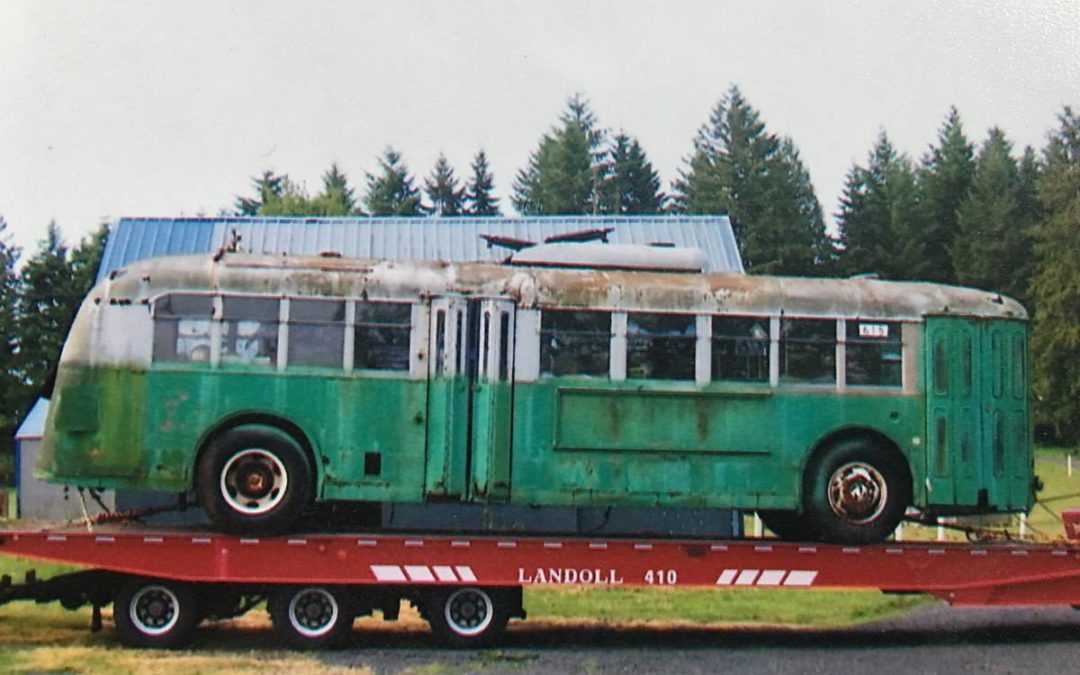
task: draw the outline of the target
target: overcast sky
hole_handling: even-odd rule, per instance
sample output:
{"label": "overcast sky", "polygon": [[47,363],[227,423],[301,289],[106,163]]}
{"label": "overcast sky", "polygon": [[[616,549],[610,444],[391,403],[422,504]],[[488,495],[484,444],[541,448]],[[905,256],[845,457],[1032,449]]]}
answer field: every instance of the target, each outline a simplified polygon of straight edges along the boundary
{"label": "overcast sky", "polygon": [[443,151],[462,177],[478,148],[487,150],[506,211],[512,179],[574,91],[585,93],[603,126],[637,136],[666,184],[676,177],[696,132],[729,85],[736,82],[773,131],[791,136],[800,149],[826,213],[835,213],[847,170],[866,156],[879,130],[886,129],[898,147],[918,159],[933,141],[950,104],[959,107],[968,136],[981,141],[989,125],[1001,126],[1016,146],[1041,146],[1064,104],[1080,107],[1080,3],[1075,0],[996,2],[867,1],[729,2],[548,1],[244,2],[56,2],[5,0],[0,8],[0,206],[14,243],[31,249],[53,218],[73,243],[106,217],[216,214],[250,191],[250,177],[270,167],[318,191],[321,173],[336,160],[359,190],[387,144],[400,150],[413,174],[423,176]]}

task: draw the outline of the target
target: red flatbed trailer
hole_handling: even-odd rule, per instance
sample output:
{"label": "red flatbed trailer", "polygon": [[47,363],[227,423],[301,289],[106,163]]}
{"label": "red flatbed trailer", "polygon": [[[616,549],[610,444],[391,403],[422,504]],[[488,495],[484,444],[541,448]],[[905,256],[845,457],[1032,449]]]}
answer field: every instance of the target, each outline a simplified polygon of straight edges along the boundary
{"label": "red flatbed trailer", "polygon": [[0,588],[0,601],[19,599],[59,600],[68,608],[88,603],[97,610],[114,601],[114,619],[121,638],[127,644],[168,647],[184,644],[201,619],[236,615],[265,597],[276,629],[294,647],[318,647],[333,642],[351,627],[353,618],[379,608],[392,620],[402,599],[412,600],[441,639],[455,645],[477,645],[496,639],[510,618],[526,616],[521,601],[523,586],[549,584],[619,586],[827,588],[862,588],[901,593],[926,593],[956,605],[1080,605],[1080,548],[1072,543],[1037,544],[1009,543],[978,544],[893,542],[869,546],[793,543],[766,538],[722,541],[527,536],[427,536],[392,534],[318,534],[257,538],[188,531],[123,529],[92,532],[68,530],[0,531],[0,553],[78,564],[91,570],[54,579]]}

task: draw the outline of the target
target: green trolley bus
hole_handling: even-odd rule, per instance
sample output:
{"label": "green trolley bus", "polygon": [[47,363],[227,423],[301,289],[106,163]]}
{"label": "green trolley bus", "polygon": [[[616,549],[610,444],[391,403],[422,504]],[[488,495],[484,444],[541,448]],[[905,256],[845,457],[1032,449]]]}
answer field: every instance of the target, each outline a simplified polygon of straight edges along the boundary
{"label": "green trolley bus", "polygon": [[97,488],[195,493],[218,527],[242,533],[284,532],[316,500],[594,506],[730,507],[757,511],[780,536],[849,543],[874,542],[888,537],[909,509],[932,516],[1027,511],[1033,502],[1033,462],[1029,416],[1026,312],[1017,302],[986,291],[923,283],[704,274],[690,250],[580,243],[544,245],[522,251],[504,264],[412,262],[226,253],[158,258],[131,264],[97,285],[82,305],[63,351],[38,470],[49,480]]}

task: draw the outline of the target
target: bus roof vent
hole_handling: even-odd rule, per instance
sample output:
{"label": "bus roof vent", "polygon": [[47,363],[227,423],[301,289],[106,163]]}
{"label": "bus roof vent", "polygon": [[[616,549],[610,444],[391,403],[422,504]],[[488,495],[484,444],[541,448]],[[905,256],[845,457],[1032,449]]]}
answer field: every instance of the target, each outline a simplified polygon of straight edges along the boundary
{"label": "bus roof vent", "polygon": [[665,246],[651,246],[631,244],[610,244],[595,242],[556,242],[536,245],[516,251],[508,260],[511,265],[556,267],[664,271],[700,273],[706,271],[707,259],[703,251],[696,248],[680,248]]}

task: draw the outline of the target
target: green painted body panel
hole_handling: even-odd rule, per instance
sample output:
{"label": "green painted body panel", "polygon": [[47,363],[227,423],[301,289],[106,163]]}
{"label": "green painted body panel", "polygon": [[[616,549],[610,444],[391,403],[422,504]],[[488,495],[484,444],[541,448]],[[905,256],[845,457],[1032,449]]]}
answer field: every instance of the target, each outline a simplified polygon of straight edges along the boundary
{"label": "green painted body panel", "polygon": [[932,488],[929,498],[930,504],[975,506],[993,504],[1004,510],[1025,510],[1031,507],[1033,470],[1028,406],[1026,324],[1019,321],[984,321],[952,317],[927,317],[925,377],[928,409],[927,458]]}
{"label": "green painted body panel", "polygon": [[860,427],[878,430],[907,452],[916,474],[921,468],[921,453],[911,452],[911,438],[921,435],[924,425],[922,397],[874,393],[839,396],[833,391],[799,391],[716,384],[700,389],[691,384],[677,385],[641,381],[619,385],[601,380],[550,378],[535,384],[519,384],[515,389],[514,500],[527,503],[590,505],[609,504],[660,504],[754,508],[796,508],[804,461],[817,442],[839,429]]}

